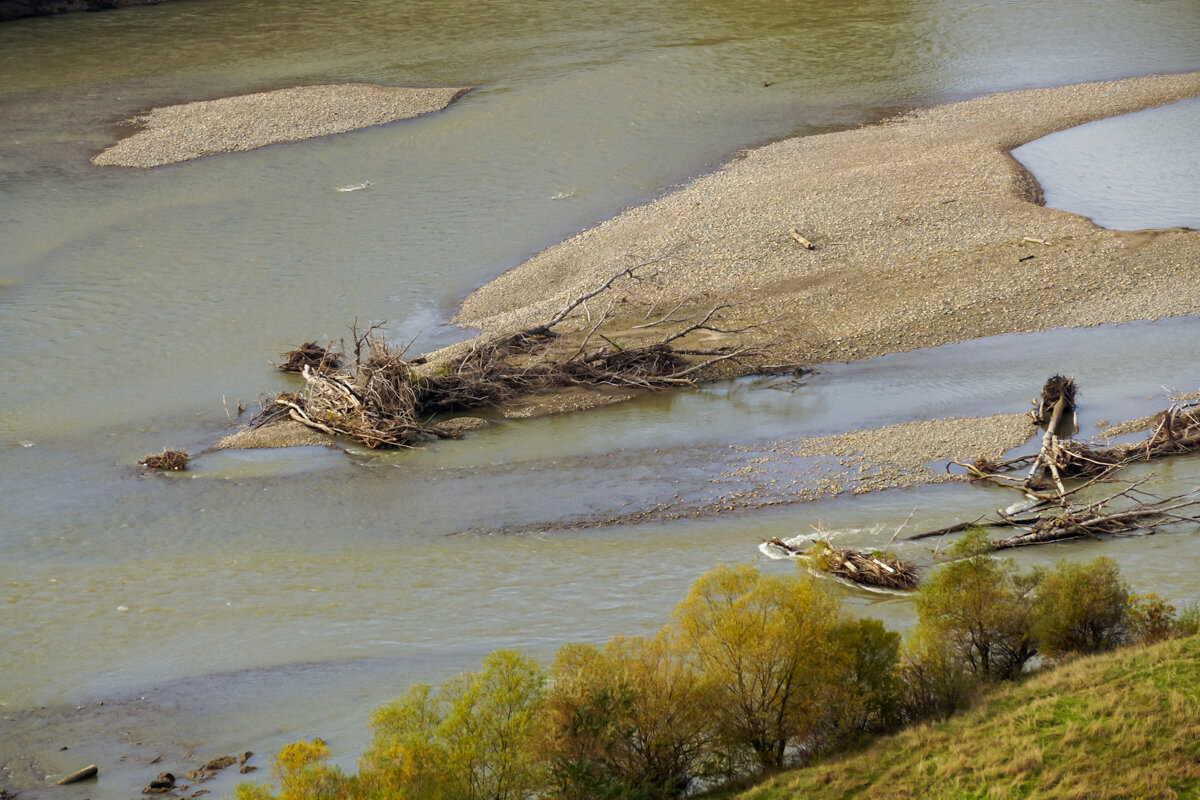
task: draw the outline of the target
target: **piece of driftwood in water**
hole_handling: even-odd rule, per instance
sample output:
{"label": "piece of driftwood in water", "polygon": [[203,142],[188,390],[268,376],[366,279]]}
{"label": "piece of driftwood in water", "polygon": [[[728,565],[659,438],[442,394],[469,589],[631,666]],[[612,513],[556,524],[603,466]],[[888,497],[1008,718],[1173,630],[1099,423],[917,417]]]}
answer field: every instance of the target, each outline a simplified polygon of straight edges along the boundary
{"label": "piece of driftwood in water", "polygon": [[[1102,535],[1133,533],[1138,531],[1153,532],[1163,525],[1179,522],[1200,522],[1200,516],[1183,513],[1200,505],[1200,490],[1172,497],[1146,501],[1135,498],[1133,490],[1139,483],[1104,500],[1081,507],[1065,507],[1058,513],[1041,518],[1022,533],[1009,538],[991,542],[995,549],[1005,549],[1079,538],[1096,538]],[[1134,501],[1131,506],[1111,511],[1107,506],[1119,497]]]}
{"label": "piece of driftwood in water", "polygon": [[327,348],[321,346],[314,341],[304,343],[292,350],[279,354],[285,361],[275,365],[279,371],[300,373],[307,367],[318,372],[331,371],[341,367],[344,361],[344,354],[331,346]]}
{"label": "piece of driftwood in water", "polygon": [[152,469],[168,471],[179,471],[187,469],[190,461],[189,455],[183,451],[165,449],[161,453],[153,454],[146,457],[138,463]]}
{"label": "piece of driftwood in water", "polygon": [[98,767],[94,763],[68,775],[56,782],[56,785],[68,785],[80,782],[98,776]]}
{"label": "piece of driftwood in water", "polygon": [[865,553],[849,549],[836,548],[823,541],[814,542],[809,548],[802,550],[777,538],[763,540],[781,548],[793,555],[805,557],[818,570],[840,577],[860,585],[901,590],[914,590],[920,581],[916,565],[892,554],[875,552]]}
{"label": "piece of driftwood in water", "polygon": [[[764,345],[724,345],[709,349],[685,349],[677,346],[680,339],[696,331],[736,336],[764,326],[765,322],[730,328],[720,325],[721,314],[733,305],[721,302],[705,310],[672,317],[674,312],[638,328],[676,327],[659,339],[640,346],[625,346],[604,336],[599,329],[611,317],[616,301],[594,319],[585,302],[603,293],[623,277],[641,281],[636,271],[647,263],[618,272],[596,288],[574,297],[547,322],[514,332],[476,339],[468,349],[450,360],[428,365],[425,358],[405,359],[405,350],[391,347],[375,325],[362,334],[354,327],[354,363],[336,371],[302,363],[305,386],[301,392],[283,393],[268,401],[262,412],[249,425],[257,427],[285,416],[327,434],[347,436],[371,448],[412,446],[421,437],[444,434],[427,420],[434,414],[497,406],[518,397],[574,386],[611,386],[649,390],[694,385],[697,373],[726,360],[758,362],[771,342]],[[585,335],[572,353],[555,344],[560,335],[553,328],[581,308],[586,320]],[[307,342],[299,351],[315,352]],[[593,339],[605,342],[594,346]]]}

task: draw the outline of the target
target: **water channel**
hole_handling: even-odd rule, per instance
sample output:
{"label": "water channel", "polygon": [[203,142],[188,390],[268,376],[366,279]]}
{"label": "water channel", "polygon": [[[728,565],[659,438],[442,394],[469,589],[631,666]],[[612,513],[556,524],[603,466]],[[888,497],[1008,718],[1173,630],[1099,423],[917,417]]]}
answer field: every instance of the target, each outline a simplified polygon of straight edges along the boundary
{"label": "water channel", "polygon": [[[136,460],[166,446],[200,451],[223,433],[236,406],[292,385],[266,362],[300,341],[344,335],[353,319],[388,320],[388,333],[424,349],[464,335],[447,323],[462,295],[547,245],[714,167],[741,147],[859,124],[903,109],[1008,89],[1200,68],[1200,9],[1193,0],[1040,3],[943,0],[711,3],[683,2],[360,2],[330,7],[314,0],[195,0],[0,24],[0,564],[0,782],[34,798],[45,774],[103,762],[101,781],[54,797],[126,798],[154,775],[153,756],[191,761],[320,734],[348,767],[366,740],[366,712],[416,680],[438,681],[500,646],[520,646],[545,659],[563,642],[654,630],[698,575],[717,562],[759,561],[765,570],[792,569],[758,555],[760,538],[802,533],[818,522],[851,545],[876,542],[911,515],[914,528],[976,515],[1006,501],[989,489],[947,485],[698,519],[603,527],[564,527],[676,498],[704,501],[733,462],[730,446],[934,417],[1020,411],[1049,372],[1075,374],[1083,388],[1083,425],[1155,411],[1165,388],[1198,389],[1195,318],[997,339],[822,368],[796,385],[751,379],[648,398],[582,415],[503,424],[466,440],[390,455],[320,449],[209,454],[186,476],[142,476]],[[351,134],[144,171],[92,168],[88,158],[122,132],[120,121],[155,105],[298,84],[349,80],[477,88],[443,114]],[[1194,530],[1019,554],[1029,564],[1105,553],[1118,559],[1134,587],[1184,601],[1200,599]],[[1161,124],[1168,133],[1147,139],[1124,118],[1105,124],[1133,170],[1106,183],[1106,195],[1132,198],[1125,211],[1143,209],[1136,176],[1170,161],[1175,181],[1154,194],[1181,199],[1196,177],[1195,103]],[[907,600],[838,587],[848,608],[903,629],[913,619]],[[1051,153],[1035,173],[1068,173],[1101,155],[1076,142]],[[1165,488],[1200,484],[1200,461],[1188,458],[1156,469]],[[1197,224],[1130,217],[1103,221],[1112,228]]]}

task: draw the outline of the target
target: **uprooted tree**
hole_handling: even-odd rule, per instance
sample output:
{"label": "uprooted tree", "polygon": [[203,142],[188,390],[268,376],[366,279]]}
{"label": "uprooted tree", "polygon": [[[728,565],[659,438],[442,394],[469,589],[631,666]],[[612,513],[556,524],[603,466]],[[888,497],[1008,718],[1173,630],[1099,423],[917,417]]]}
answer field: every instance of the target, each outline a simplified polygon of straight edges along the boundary
{"label": "uprooted tree", "polygon": [[[332,345],[325,349],[311,341],[283,355],[281,369],[300,372],[306,381],[302,391],[282,393],[268,400],[250,426],[257,427],[286,417],[325,433],[349,437],[371,448],[410,447],[423,436],[450,436],[429,422],[438,413],[496,407],[514,399],[571,387],[614,387],[648,390],[695,385],[697,378],[723,361],[752,362],[758,371],[800,368],[796,365],[765,365],[765,350],[776,342],[700,348],[683,347],[681,340],[696,332],[737,336],[764,327],[764,323],[725,327],[720,317],[735,304],[722,302],[688,313],[682,303],[659,318],[631,327],[640,332],[664,331],[636,345],[626,345],[600,331],[613,317],[615,298],[594,320],[586,301],[606,294],[619,280],[640,281],[648,262],[621,270],[599,286],[573,297],[549,321],[515,331],[479,337],[444,359],[406,358],[406,349],[389,345],[377,324],[362,332],[352,327],[353,359]],[[569,318],[583,322],[579,343],[555,330]]]}
{"label": "uprooted tree", "polygon": [[[1141,442],[1096,446],[1059,436],[1067,415],[1074,413],[1076,390],[1073,380],[1057,375],[1048,380],[1031,416],[1047,428],[1037,454],[999,462],[980,459],[970,464],[950,462],[965,469],[971,479],[1016,489],[1031,499],[1021,512],[998,511],[994,519],[979,519],[907,537],[911,540],[944,535],[976,526],[1019,529],[1017,534],[990,542],[995,550],[1081,538],[1096,538],[1107,535],[1153,532],[1162,526],[1183,522],[1199,523],[1200,489],[1169,497],[1159,497],[1141,489],[1148,480],[1122,481],[1114,476],[1127,466],[1170,456],[1200,451],[1200,401],[1173,405],[1149,419],[1149,435]],[[1090,489],[1108,483],[1122,484],[1120,489],[1090,501],[1078,501]],[[1022,478],[1011,473],[1028,465],[1030,471]]]}

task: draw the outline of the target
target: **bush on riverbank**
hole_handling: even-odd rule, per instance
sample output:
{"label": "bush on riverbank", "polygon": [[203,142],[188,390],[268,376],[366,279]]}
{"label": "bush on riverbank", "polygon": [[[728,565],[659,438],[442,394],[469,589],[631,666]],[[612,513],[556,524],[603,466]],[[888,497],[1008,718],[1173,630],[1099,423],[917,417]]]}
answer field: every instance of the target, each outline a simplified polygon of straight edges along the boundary
{"label": "bush on riverbank", "polygon": [[1177,617],[1172,607],[1154,597],[1131,597],[1114,563],[1102,557],[1082,566],[1063,562],[1050,571],[1018,572],[1012,562],[988,555],[977,536],[969,535],[951,552],[955,559],[924,584],[917,598],[918,626],[902,653],[900,637],[875,620],[849,620],[819,580],[801,571],[788,577],[764,576],[753,566],[720,566],[699,578],[667,624],[654,637],[618,637],[603,647],[573,643],[562,647],[548,673],[517,651],[496,651],[475,671],[464,673],[435,688],[419,683],[372,715],[373,738],[354,775],[328,765],[324,742],[297,742],[282,749],[274,767],[280,790],[245,784],[238,788],[238,800],[308,800],[312,798],[444,798],[456,800],[521,800],[528,798],[667,800],[697,789],[809,762],[866,741],[867,737],[966,707],[996,683],[1018,677],[1040,650],[1057,660],[1194,629],[1195,613]]}

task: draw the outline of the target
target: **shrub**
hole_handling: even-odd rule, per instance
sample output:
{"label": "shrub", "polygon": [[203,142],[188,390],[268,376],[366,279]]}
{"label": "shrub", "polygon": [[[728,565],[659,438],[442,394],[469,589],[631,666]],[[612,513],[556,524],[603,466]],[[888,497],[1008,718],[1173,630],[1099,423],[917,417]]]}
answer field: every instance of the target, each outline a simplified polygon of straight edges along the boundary
{"label": "shrub", "polygon": [[932,638],[931,633],[919,631],[907,644],[901,658],[900,677],[903,692],[901,714],[903,722],[912,722],[930,717],[944,718],[956,711],[968,706],[979,684],[978,676],[964,668],[961,661],[943,641]]}
{"label": "shrub", "polygon": [[[1037,588],[1034,612],[1036,617],[1035,630],[1041,652],[1052,659],[1073,653],[1096,653],[1111,649],[1126,638],[1130,594],[1128,586],[1122,581],[1117,563],[1102,556],[1084,564],[1061,561],[1054,570],[1042,576]],[[1147,618],[1147,624],[1155,624]]]}
{"label": "shrub", "polygon": [[276,797],[280,800],[331,800],[348,796],[352,780],[343,775],[340,770],[327,764],[328,749],[323,740],[315,737],[311,742],[304,740],[287,744],[280,751],[273,764],[273,772],[279,783],[279,795],[273,796],[267,787],[244,783],[237,787],[235,793],[236,800],[272,800]]}
{"label": "shrub", "polygon": [[875,619],[863,618],[842,623],[835,631],[836,646],[847,655],[847,673],[842,687],[846,696],[842,705],[840,727],[847,734],[854,735],[892,729],[898,724],[902,716],[903,684],[898,673],[901,635],[886,629],[882,622]]}
{"label": "shrub", "polygon": [[415,685],[403,698],[378,708],[370,718],[375,735],[360,764],[359,782],[367,796],[410,798],[452,798],[464,800],[516,800],[534,795],[542,783],[539,768],[531,755],[533,738],[544,695],[544,674],[536,663],[514,650],[499,650],[488,655],[479,671],[466,672],[448,681],[435,691],[424,685]]}
{"label": "shrub", "polygon": [[1176,615],[1171,622],[1171,631],[1173,635],[1181,637],[1191,636],[1200,633],[1200,607],[1192,602]]}
{"label": "shrub", "polygon": [[1175,631],[1175,608],[1154,593],[1138,595],[1129,594],[1127,604],[1127,623],[1130,640],[1148,644],[1168,639]]}

